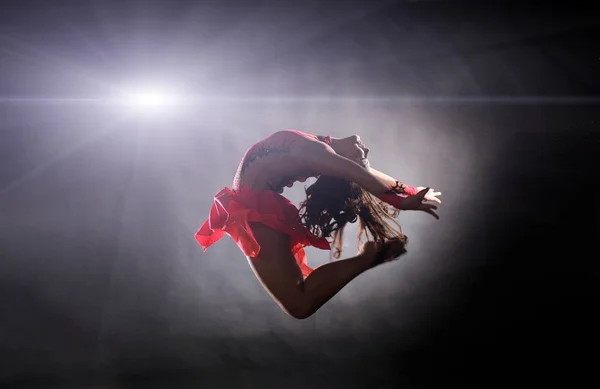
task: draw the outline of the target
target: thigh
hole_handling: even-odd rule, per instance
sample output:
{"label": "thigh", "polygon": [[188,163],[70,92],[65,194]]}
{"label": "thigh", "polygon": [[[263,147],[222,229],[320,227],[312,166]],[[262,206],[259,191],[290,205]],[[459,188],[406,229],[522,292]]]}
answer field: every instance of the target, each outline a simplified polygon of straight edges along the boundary
{"label": "thigh", "polygon": [[289,236],[259,223],[250,223],[254,235],[261,248],[258,256],[247,258],[254,273],[263,286],[278,303],[287,311],[292,310],[302,297],[303,275],[290,249],[290,245]]}

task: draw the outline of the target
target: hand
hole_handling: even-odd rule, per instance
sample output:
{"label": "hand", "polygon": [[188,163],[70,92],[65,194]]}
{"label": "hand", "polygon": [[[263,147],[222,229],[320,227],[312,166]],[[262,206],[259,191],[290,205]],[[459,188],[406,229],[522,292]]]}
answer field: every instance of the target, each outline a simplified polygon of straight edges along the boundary
{"label": "hand", "polygon": [[432,201],[441,204],[441,200],[438,199],[437,196],[441,196],[442,192],[435,192],[435,190],[430,188],[422,187],[416,187],[419,192],[425,189],[429,189],[424,198],[426,202],[427,201]]}
{"label": "hand", "polygon": [[[404,198],[401,204],[403,210],[415,210],[427,212],[437,219],[439,219],[439,217],[435,211],[433,211],[437,209],[437,206],[430,204],[424,202],[428,201],[427,196],[432,190],[429,188],[424,188],[415,195]],[[436,200],[428,200],[433,201],[437,200],[438,204],[442,202],[435,198],[435,194],[440,192],[434,192],[433,191],[434,195],[430,195],[430,198],[434,198]]]}
{"label": "hand", "polygon": [[393,261],[406,252],[406,239],[396,239],[385,242],[381,242],[369,241],[363,244],[359,255],[365,260],[369,267],[374,267],[383,263]]}

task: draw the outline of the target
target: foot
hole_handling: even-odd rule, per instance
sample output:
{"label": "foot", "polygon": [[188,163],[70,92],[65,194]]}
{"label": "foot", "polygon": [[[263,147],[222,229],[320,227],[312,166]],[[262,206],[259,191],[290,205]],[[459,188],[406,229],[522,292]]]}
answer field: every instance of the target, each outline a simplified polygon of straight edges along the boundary
{"label": "foot", "polygon": [[383,263],[392,261],[396,259],[406,252],[406,239],[395,239],[385,242],[381,242],[367,241],[362,247],[361,254],[370,265],[371,268]]}

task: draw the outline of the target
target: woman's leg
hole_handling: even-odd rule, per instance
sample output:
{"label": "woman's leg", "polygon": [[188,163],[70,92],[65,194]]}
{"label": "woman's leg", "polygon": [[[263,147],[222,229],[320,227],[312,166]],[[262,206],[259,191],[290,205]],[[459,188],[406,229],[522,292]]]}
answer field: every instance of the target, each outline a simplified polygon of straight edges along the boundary
{"label": "woman's leg", "polygon": [[296,262],[295,258],[290,251],[290,244],[288,235],[271,229],[261,224],[253,223],[252,228],[254,235],[261,247],[261,251],[257,257],[248,259],[255,274],[263,286],[282,309],[295,318],[300,319],[309,317],[348,283],[360,274],[373,266],[374,255],[362,255],[326,264],[315,269],[304,281],[299,267]]}

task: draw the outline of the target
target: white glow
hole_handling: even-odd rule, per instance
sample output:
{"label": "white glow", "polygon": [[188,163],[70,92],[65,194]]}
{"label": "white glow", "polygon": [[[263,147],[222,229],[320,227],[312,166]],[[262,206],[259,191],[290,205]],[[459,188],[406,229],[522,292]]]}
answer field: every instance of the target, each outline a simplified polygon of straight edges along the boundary
{"label": "white glow", "polygon": [[120,100],[123,105],[132,110],[138,113],[148,114],[163,113],[178,107],[183,104],[184,100],[181,96],[163,90],[146,88],[141,88],[122,93]]}

